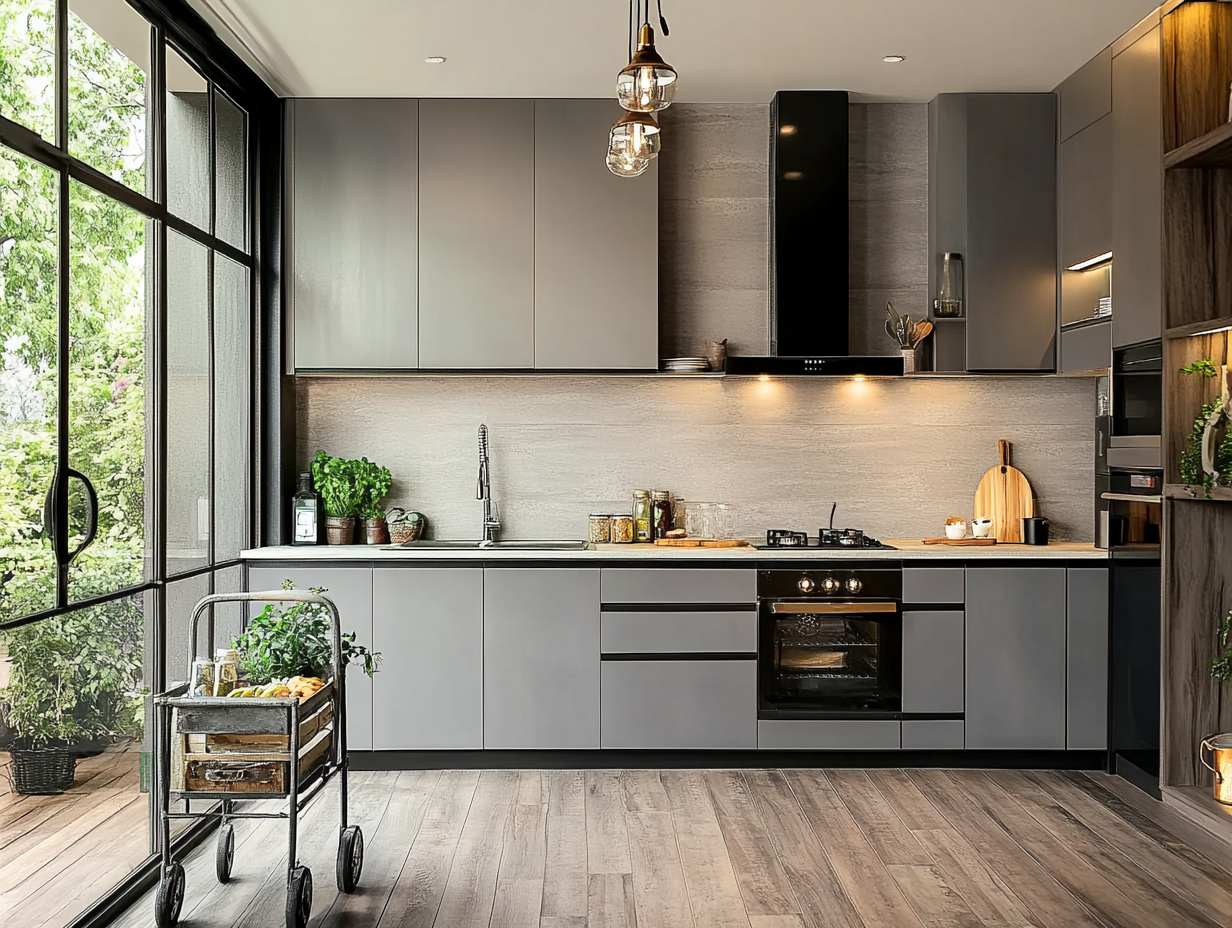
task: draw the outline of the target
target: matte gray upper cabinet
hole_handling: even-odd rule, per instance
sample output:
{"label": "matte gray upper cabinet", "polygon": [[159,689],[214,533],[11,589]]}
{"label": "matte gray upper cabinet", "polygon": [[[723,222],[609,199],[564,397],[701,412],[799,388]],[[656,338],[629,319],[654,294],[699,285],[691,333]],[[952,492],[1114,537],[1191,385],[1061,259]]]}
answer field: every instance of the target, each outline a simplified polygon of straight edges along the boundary
{"label": "matte gray upper cabinet", "polygon": [[1113,202],[1112,162],[1113,158],[1113,117],[1107,115],[1062,143],[1060,158],[1061,183],[1060,200],[1061,222],[1061,267],[1067,268],[1112,250]]}
{"label": "matte gray upper cabinet", "polygon": [[972,372],[1053,372],[1056,367],[1057,292],[1057,95],[1049,94],[942,94],[930,104],[930,282],[933,294],[942,253],[962,254],[966,278],[965,365]]}
{"label": "matte gray upper cabinet", "polygon": [[1109,47],[1087,63],[1057,88],[1060,111],[1060,140],[1064,142],[1111,113],[1113,109],[1112,90],[1112,48]]}
{"label": "matte gray upper cabinet", "polygon": [[484,644],[483,667],[484,747],[488,749],[592,749],[600,746],[600,573],[598,568],[497,568],[484,571]]}
{"label": "matte gray upper cabinet", "polygon": [[1163,151],[1161,49],[1161,30],[1158,26],[1113,59],[1113,273],[1113,346],[1118,348],[1160,338],[1162,327],[1162,255]]}
{"label": "matte gray upper cabinet", "polygon": [[966,748],[971,749],[1064,750],[1066,746],[1067,602],[1066,568],[968,568],[966,584]]}
{"label": "matte gray upper cabinet", "polygon": [[417,214],[418,100],[301,99],[288,101],[288,258],[294,366],[299,371],[338,369],[412,369],[419,366],[417,306]]}
{"label": "matte gray upper cabinet", "polygon": [[[363,567],[322,567],[314,565],[294,568],[274,567],[249,567],[246,588],[251,591],[279,590],[284,580],[291,580],[299,590],[321,587],[338,608],[344,632],[354,632],[360,643],[368,644],[373,641],[372,582],[373,570]],[[347,750],[371,750],[373,725],[373,678],[367,677],[358,665],[349,665],[346,675]],[[255,603],[252,608],[259,611],[259,606]]]}
{"label": "matte gray upper cabinet", "polygon": [[484,582],[482,568],[440,568],[387,566],[372,570],[373,629],[371,647],[382,654],[381,670],[373,678],[372,742],[375,750],[483,749],[483,624]]}
{"label": "matte gray upper cabinet", "polygon": [[610,100],[539,100],[535,105],[535,367],[541,369],[658,369],[658,196],[657,163],[639,178],[618,178],[609,172],[602,156],[601,143],[620,114],[620,108]]}
{"label": "matte gray upper cabinet", "polygon": [[426,369],[532,369],[535,365],[535,103],[530,100],[425,99],[419,103],[419,303],[420,367]]}

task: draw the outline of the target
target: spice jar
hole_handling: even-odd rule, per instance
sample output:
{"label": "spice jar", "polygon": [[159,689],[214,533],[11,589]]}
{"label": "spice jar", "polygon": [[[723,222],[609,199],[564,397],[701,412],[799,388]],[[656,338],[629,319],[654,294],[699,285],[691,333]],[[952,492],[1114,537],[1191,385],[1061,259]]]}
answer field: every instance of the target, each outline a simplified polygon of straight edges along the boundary
{"label": "spice jar", "polygon": [[609,543],[611,541],[612,519],[611,514],[590,514],[589,519],[589,526],[588,539],[590,543],[595,544]]}
{"label": "spice jar", "polygon": [[653,534],[653,539],[665,538],[673,528],[673,518],[672,505],[669,491],[657,490],[652,492]]}
{"label": "spice jar", "polygon": [[651,494],[649,490],[640,489],[633,491],[632,517],[634,522],[635,542],[646,543],[654,541]]}
{"label": "spice jar", "polygon": [[633,516],[618,514],[611,517],[611,542],[618,544],[627,544],[634,542],[634,521]]}

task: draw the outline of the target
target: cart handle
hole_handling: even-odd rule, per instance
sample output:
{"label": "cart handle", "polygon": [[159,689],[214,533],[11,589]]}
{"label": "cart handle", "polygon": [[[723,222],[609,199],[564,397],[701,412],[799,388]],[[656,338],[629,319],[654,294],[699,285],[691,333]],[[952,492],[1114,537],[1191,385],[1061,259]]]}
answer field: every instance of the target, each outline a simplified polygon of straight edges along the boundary
{"label": "cart handle", "polygon": [[204,612],[215,604],[237,602],[292,602],[318,604],[327,607],[331,615],[333,630],[333,662],[336,679],[343,674],[340,615],[336,606],[329,598],[311,591],[297,590],[277,590],[246,592],[220,593],[208,595],[197,602],[191,618],[189,645],[189,668],[197,659],[197,645],[199,622]]}

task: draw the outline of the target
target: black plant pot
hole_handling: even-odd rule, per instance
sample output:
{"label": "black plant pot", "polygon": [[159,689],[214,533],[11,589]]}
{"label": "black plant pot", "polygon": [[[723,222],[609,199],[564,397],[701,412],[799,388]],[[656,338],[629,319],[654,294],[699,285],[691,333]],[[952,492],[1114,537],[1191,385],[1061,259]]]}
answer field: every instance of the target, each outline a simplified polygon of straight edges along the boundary
{"label": "black plant pot", "polygon": [[25,795],[46,795],[62,793],[74,785],[75,778],[76,756],[63,747],[32,749],[20,749],[15,747],[10,751],[13,788],[17,793]]}

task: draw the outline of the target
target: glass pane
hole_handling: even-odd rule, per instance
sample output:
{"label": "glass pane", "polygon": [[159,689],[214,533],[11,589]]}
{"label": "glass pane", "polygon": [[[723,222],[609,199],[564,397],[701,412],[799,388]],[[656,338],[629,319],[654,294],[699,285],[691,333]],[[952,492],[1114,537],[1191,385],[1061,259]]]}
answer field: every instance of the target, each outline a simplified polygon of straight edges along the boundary
{"label": "glass pane", "polygon": [[142,748],[145,702],[150,683],[143,672],[145,657],[146,594],[139,595],[11,630],[0,639],[0,697],[8,723],[13,726],[9,743],[0,743],[0,764],[8,762],[12,782],[0,777],[0,803],[9,809],[16,798],[8,793],[38,788],[49,777],[21,749],[35,749],[34,758],[57,765],[66,791],[58,795],[24,795],[19,827],[5,830],[4,860],[21,862],[16,878],[0,880],[0,911],[6,912],[6,924],[62,927],[73,921],[148,857],[151,847]]}
{"label": "glass pane", "polygon": [[32,161],[0,148],[0,621],[55,607],[55,572],[52,548],[43,527],[43,504],[55,472],[57,449],[58,175]]}
{"label": "glass pane", "polygon": [[[166,661],[165,668],[167,685],[186,681],[189,667],[189,633],[193,608],[199,600],[209,594],[210,577],[208,573],[166,584]],[[211,644],[208,634],[208,614],[202,617],[198,630],[197,653],[203,656],[209,651]]]}
{"label": "glass pane", "polygon": [[55,88],[54,65],[55,31],[55,0],[0,0],[0,115],[26,126],[49,141],[55,140]]}
{"label": "glass pane", "polygon": [[225,242],[244,251],[249,251],[247,235],[247,154],[246,113],[222,94],[215,91],[216,165],[216,235]]}
{"label": "glass pane", "polygon": [[[213,642],[215,648],[226,647],[242,632],[243,614],[243,603],[224,603],[214,606]],[[214,572],[214,593],[236,593],[241,591],[243,583],[242,567],[236,566]]]}
{"label": "glass pane", "polygon": [[209,316],[209,252],[205,247],[173,231],[168,231],[167,254],[167,495],[167,567],[169,576],[208,565],[210,521],[209,451],[210,447]]}
{"label": "glass pane", "polygon": [[69,0],[69,145],[71,153],[133,189],[153,195],[147,180],[147,95],[151,36],[151,26],[124,0]]}
{"label": "glass pane", "polygon": [[171,212],[203,230],[210,231],[210,145],[208,83],[181,55],[168,45],[166,52],[167,95],[166,132],[167,206]]}
{"label": "glass pane", "polygon": [[[150,297],[147,291],[146,219],[134,210],[74,181],[70,188],[70,366],[69,464],[92,483],[98,496],[98,521],[94,542],[71,563],[69,599],[75,601],[137,585],[147,578],[146,502],[150,455],[146,352]],[[84,483],[75,479],[70,485],[70,550],[84,543],[89,513]]]}
{"label": "glass pane", "polygon": [[249,493],[249,401],[250,289],[248,269],[220,255],[215,254],[214,354],[214,416],[215,434],[214,469],[214,555],[215,563],[234,559],[247,544],[246,527]]}

